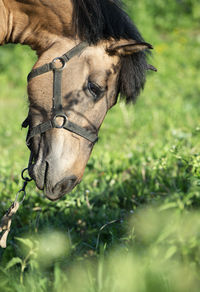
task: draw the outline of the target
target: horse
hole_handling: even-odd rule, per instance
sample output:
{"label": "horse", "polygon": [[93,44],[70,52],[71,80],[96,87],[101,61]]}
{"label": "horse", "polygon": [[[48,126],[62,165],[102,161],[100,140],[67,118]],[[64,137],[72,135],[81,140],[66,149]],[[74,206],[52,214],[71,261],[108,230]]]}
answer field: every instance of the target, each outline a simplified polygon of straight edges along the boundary
{"label": "horse", "polygon": [[29,105],[28,116],[21,126],[28,127],[27,144],[30,150],[30,156],[28,168],[29,175],[35,182],[37,187],[42,190],[47,198],[53,201],[57,200],[70,191],[81,181],[86,165],[98,136],[98,132],[108,110],[116,104],[119,96],[128,103],[135,101],[145,83],[147,69],[155,70],[153,66],[148,64],[147,59],[149,53],[153,46],[145,41],[125,10],[120,0],[0,0],[0,46],[9,43],[17,43],[29,45],[37,54],[38,58],[32,70],[28,76],[28,93]]}

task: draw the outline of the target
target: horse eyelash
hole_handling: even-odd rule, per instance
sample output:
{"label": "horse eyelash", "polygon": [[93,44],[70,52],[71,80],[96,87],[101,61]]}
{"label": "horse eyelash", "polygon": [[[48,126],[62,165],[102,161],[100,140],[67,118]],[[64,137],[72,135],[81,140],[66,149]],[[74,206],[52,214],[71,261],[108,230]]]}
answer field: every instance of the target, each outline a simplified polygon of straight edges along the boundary
{"label": "horse eyelash", "polygon": [[[103,88],[102,88],[97,84],[93,82],[92,83],[89,79],[88,84],[88,86],[87,87],[89,91],[95,99],[99,98],[102,93],[104,92]],[[97,93],[96,93],[91,89],[96,89]]]}

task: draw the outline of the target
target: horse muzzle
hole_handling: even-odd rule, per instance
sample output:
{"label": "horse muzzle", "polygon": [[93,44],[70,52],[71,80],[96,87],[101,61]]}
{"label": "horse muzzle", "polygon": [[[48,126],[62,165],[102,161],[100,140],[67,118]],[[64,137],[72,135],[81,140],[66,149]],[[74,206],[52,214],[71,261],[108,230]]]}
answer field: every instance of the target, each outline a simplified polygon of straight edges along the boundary
{"label": "horse muzzle", "polygon": [[59,199],[66,194],[73,190],[73,189],[77,184],[79,182],[78,178],[74,175],[67,175],[61,178],[60,179],[59,172],[53,171],[51,171],[51,167],[50,167],[48,162],[46,161],[45,161],[41,163],[37,163],[29,168],[29,173],[31,177],[32,178],[33,178],[35,182],[37,187],[41,190],[43,190],[45,195],[49,200],[54,201],[58,200]]}

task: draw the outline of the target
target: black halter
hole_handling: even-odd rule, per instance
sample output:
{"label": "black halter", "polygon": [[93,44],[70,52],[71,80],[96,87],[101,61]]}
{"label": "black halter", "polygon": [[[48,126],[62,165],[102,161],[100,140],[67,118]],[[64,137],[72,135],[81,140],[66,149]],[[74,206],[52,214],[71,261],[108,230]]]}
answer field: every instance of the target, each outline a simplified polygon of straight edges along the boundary
{"label": "black halter", "polygon": [[[55,58],[52,62],[46,64],[31,71],[28,76],[28,81],[35,77],[53,70],[53,99],[52,118],[49,120],[40,124],[35,127],[29,129],[26,140],[27,146],[31,138],[38,134],[41,134],[53,128],[62,128],[70,131],[88,140],[94,144],[98,139],[97,133],[90,130],[85,129],[70,121],[63,111],[62,102],[62,72],[65,67],[67,62],[76,55],[85,49],[89,44],[85,42],[81,42],[80,44],[76,46],[66,53],[60,57]],[[61,68],[56,68],[55,64],[56,60],[60,60],[61,64],[62,64]],[[57,120],[58,116],[64,119],[62,125],[58,125]]]}

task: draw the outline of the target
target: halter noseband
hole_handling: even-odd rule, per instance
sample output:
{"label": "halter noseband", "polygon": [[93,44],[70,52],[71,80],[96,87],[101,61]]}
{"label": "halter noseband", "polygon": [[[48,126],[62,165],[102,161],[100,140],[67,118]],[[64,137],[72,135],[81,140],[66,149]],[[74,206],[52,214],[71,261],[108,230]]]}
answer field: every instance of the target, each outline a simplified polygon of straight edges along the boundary
{"label": "halter noseband", "polygon": [[[85,129],[70,121],[63,111],[62,100],[62,72],[65,67],[67,62],[76,55],[83,51],[89,44],[85,42],[81,42],[80,44],[76,46],[66,53],[60,57],[55,58],[52,62],[46,64],[31,71],[28,76],[28,82],[33,78],[40,75],[48,72],[53,70],[53,98],[52,119],[49,120],[29,129],[26,140],[27,145],[29,145],[30,139],[36,135],[41,134],[53,128],[62,128],[66,130],[70,131],[88,140],[94,144],[98,139],[97,133],[90,130]],[[55,64],[56,60],[60,60],[62,65],[60,68],[56,68]],[[63,119],[62,126],[57,123],[57,117],[61,117]],[[26,127],[27,125],[23,126]]]}

